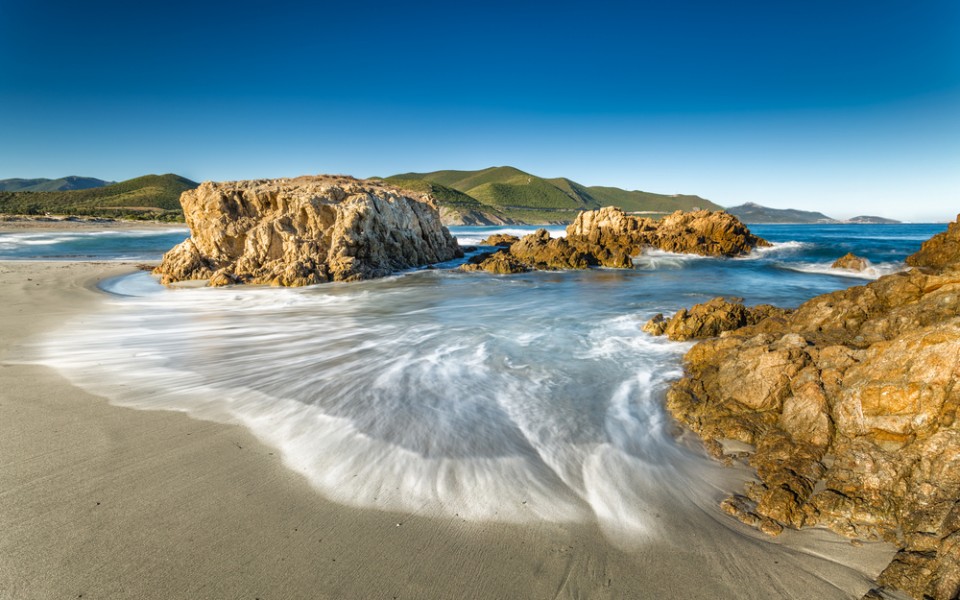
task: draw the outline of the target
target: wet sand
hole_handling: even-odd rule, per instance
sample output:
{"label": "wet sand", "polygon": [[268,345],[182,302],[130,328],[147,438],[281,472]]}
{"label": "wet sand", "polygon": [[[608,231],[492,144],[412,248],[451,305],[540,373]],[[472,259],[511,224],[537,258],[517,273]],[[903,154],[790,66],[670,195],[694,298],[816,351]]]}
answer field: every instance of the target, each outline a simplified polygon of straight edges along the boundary
{"label": "wet sand", "polygon": [[[63,320],[96,309],[100,292],[93,287],[100,278],[135,270],[131,263],[0,262],[0,382],[0,598],[483,598],[857,598],[869,589],[871,581],[840,566],[857,562],[866,575],[879,573],[893,551],[884,547],[868,553],[824,532],[796,538],[789,532],[771,544],[792,544],[794,560],[777,571],[751,565],[770,543],[747,531],[723,552],[651,542],[626,550],[613,546],[593,523],[507,525],[356,509],[327,502],[300,475],[283,467],[279,455],[240,426],[195,420],[176,412],[126,410],[81,390],[47,367],[19,364],[20,344]],[[701,577],[677,576],[692,571]]]}

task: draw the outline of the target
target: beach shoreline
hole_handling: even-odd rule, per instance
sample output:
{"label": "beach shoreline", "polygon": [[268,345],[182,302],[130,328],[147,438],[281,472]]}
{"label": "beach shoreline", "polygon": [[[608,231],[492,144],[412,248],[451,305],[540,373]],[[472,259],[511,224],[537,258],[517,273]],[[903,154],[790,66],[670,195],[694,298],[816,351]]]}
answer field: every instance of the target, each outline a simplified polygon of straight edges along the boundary
{"label": "beach shoreline", "polygon": [[[870,588],[869,578],[852,576],[841,564],[865,560],[865,553],[833,535],[813,531],[798,544],[805,549],[798,564],[752,585],[737,575],[738,547],[724,555],[654,543],[625,550],[612,545],[594,523],[535,522],[513,525],[358,509],[326,501],[300,475],[282,466],[280,455],[239,425],[200,421],[179,413],[121,408],[77,388],[51,368],[19,362],[21,345],[65,320],[95,311],[102,293],[94,288],[97,281],[137,270],[133,263],[0,261],[0,300],[6,308],[0,319],[4,334],[0,343],[0,480],[5,482],[0,509],[0,598],[169,598],[173,597],[240,598],[542,598],[565,597],[618,598],[761,598],[763,588],[785,590],[785,597],[808,597],[811,580],[827,586],[839,598],[859,596]],[[889,559],[883,548],[858,568],[874,577]],[[790,536],[768,543],[743,530],[743,550],[790,542]],[[676,574],[692,565],[705,575],[703,581],[685,581]],[[841,555],[841,559],[811,563],[815,554]]]}
{"label": "beach shoreline", "polygon": [[149,229],[187,229],[186,223],[177,223],[155,221],[95,220],[69,220],[65,218],[46,218],[42,219],[10,217],[0,219],[0,233],[5,233],[29,231],[83,231]]}

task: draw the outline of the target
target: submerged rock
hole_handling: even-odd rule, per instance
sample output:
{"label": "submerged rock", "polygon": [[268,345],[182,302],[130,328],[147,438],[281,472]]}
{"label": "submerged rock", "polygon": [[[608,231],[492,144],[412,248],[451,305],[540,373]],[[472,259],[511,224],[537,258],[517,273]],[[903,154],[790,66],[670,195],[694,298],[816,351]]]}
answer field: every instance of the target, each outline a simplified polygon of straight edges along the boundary
{"label": "submerged rock", "polygon": [[647,248],[654,248],[672,252],[691,253],[708,256],[738,256],[748,254],[754,247],[770,245],[766,241],[752,234],[736,217],[724,212],[697,211],[685,213],[678,211],[658,221],[647,218],[628,215],[617,207],[605,207],[598,210],[581,212],[566,231],[566,237],[551,239],[547,230],[539,230],[509,244],[509,253],[516,261],[534,269],[581,269],[593,266],[617,268],[633,268],[631,257],[637,255]]}
{"label": "submerged rock", "polygon": [[832,263],[831,268],[838,269],[844,269],[856,271],[864,271],[869,265],[868,261],[864,258],[857,256],[852,253],[848,253]]}
{"label": "submerged rock", "polygon": [[[954,223],[907,260],[917,269],[884,277],[867,285],[826,294],[806,302],[795,311],[762,320],[695,345],[685,357],[686,374],[668,393],[667,408],[678,420],[702,436],[709,448],[730,439],[756,447],[749,460],[761,480],[724,504],[726,511],[773,534],[778,530],[765,519],[787,527],[824,526],[850,537],[888,540],[902,549],[879,577],[879,583],[920,598],[951,600],[960,594],[960,286],[960,227]],[[717,331],[740,318],[742,311],[719,299],[676,317],[678,332]]]}
{"label": "submerged rock", "polygon": [[387,185],[340,176],[318,176],[289,179],[245,181],[222,183],[206,182],[180,196],[191,238],[167,252],[157,270],[165,284],[183,280],[208,279],[211,285],[246,283],[297,286],[333,281],[348,281],[381,277],[403,269],[451,259],[462,255],[455,239],[441,223],[436,206],[428,196],[415,199]]}

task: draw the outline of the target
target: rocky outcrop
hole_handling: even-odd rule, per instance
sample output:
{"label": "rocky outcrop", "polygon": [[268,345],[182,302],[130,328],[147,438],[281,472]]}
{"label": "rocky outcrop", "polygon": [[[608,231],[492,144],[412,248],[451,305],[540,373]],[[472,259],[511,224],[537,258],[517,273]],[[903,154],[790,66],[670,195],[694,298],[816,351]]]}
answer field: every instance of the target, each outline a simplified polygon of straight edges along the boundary
{"label": "rocky outcrop", "polygon": [[[677,253],[693,253],[708,256],[739,256],[749,253],[754,247],[770,245],[764,240],[751,234],[748,229],[733,216],[723,212],[698,211],[686,213],[678,211],[658,221],[652,219],[628,215],[618,208],[606,207],[598,210],[581,212],[566,231],[566,237],[551,239],[548,232],[542,229],[510,244],[508,251],[514,261],[532,269],[581,269],[593,266],[617,268],[633,268],[631,257],[638,255],[646,248],[655,248]],[[467,270],[484,270],[500,272],[504,259],[490,256],[489,260],[498,262],[486,268],[481,261],[477,269],[467,266]]]}
{"label": "rocky outcrop", "polygon": [[734,216],[721,211],[712,212],[703,210],[690,212],[677,211],[657,221],[649,218],[628,215],[618,208],[606,207],[596,211],[582,212],[567,229],[567,237],[572,243],[603,248],[612,253],[621,252],[633,257],[646,248],[654,248],[670,252],[729,257],[746,255],[756,247],[770,246],[769,242],[750,233],[749,229]]}
{"label": "rocky outcrop", "polygon": [[[789,314],[763,320],[698,344],[685,357],[686,375],[668,392],[667,407],[678,420],[698,433],[719,457],[725,442],[733,440],[756,448],[749,460],[760,480],[723,504],[726,511],[773,534],[780,527],[824,526],[850,537],[889,540],[902,548],[879,578],[879,583],[922,599],[951,600],[960,594],[960,288],[960,228],[955,222],[946,233],[934,237],[907,260],[916,269],[884,277],[870,284],[816,297]],[[737,311],[718,303],[720,316]]]}
{"label": "rocky outcrop", "polygon": [[191,238],[169,251],[156,271],[165,284],[185,280],[208,279],[211,285],[245,283],[296,286],[332,281],[349,281],[385,276],[402,269],[444,261],[462,255],[456,241],[441,224],[437,209],[429,197],[415,198],[382,183],[339,176],[319,176],[291,179],[244,181],[224,183],[206,182],[180,196]]}
{"label": "rocky outcrop", "polygon": [[504,247],[508,248],[521,239],[516,236],[508,234],[494,234],[480,242],[480,245]]}
{"label": "rocky outcrop", "polygon": [[944,234],[936,236],[923,243],[920,250],[906,259],[907,265],[935,272],[941,270],[957,263],[957,256],[960,256],[960,223],[954,222],[949,225],[947,230]]}
{"label": "rocky outcrop", "polygon": [[484,271],[495,274],[514,274],[526,272],[532,269],[518,260],[507,251],[499,251],[491,254],[484,254],[473,257],[465,264],[458,269],[468,272]]}
{"label": "rocky outcrop", "polygon": [[758,323],[770,316],[782,320],[792,311],[767,304],[750,307],[743,306],[742,299],[715,298],[705,303],[697,304],[689,309],[681,309],[669,319],[658,313],[643,326],[643,330],[654,335],[665,335],[670,339],[677,341],[715,337],[723,333]]}
{"label": "rocky outcrop", "polygon": [[838,269],[843,269],[857,271],[864,271],[869,265],[868,261],[864,258],[857,256],[852,253],[848,253],[832,263],[831,268]]}

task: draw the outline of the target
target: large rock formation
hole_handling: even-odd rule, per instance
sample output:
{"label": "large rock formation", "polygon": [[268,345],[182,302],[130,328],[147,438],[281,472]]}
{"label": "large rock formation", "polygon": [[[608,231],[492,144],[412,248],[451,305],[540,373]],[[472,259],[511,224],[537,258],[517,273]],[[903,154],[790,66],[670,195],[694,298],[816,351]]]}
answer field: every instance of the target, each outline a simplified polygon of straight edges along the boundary
{"label": "large rock formation", "polygon": [[455,240],[441,223],[436,207],[429,197],[415,198],[382,183],[337,176],[319,176],[290,179],[245,181],[222,183],[206,182],[180,196],[191,238],[169,251],[156,271],[164,283],[207,278],[212,286],[239,282],[291,286],[298,286],[330,281],[350,281],[385,276],[402,269],[444,261],[462,255]]}
{"label": "large rock formation", "polygon": [[[567,229],[565,238],[551,239],[547,231],[541,229],[513,243],[508,250],[513,264],[523,265],[528,269],[579,269],[595,266],[618,268],[632,268],[633,264],[630,257],[640,254],[645,248],[654,248],[677,253],[691,253],[708,256],[738,256],[748,254],[754,247],[770,245],[764,240],[754,235],[735,217],[723,212],[698,211],[685,213],[678,211],[658,221],[652,219],[628,215],[617,207],[605,207],[598,210],[581,212]],[[485,261],[464,268],[468,270],[486,270],[492,272],[502,272],[507,260],[499,252]]]}
{"label": "large rock formation", "polygon": [[[698,433],[719,457],[725,441],[734,440],[756,447],[749,461],[761,480],[724,503],[725,510],[773,534],[781,527],[824,526],[850,537],[887,540],[899,544],[901,551],[879,577],[879,584],[902,590],[916,598],[951,600],[960,596],[960,286],[960,227],[955,223],[907,260],[916,269],[884,277],[867,285],[827,294],[806,302],[792,313],[766,319],[698,344],[685,357],[686,376],[668,392],[667,407],[677,419]],[[727,315],[731,309],[719,303],[716,308]]]}

